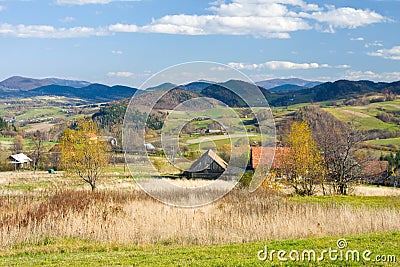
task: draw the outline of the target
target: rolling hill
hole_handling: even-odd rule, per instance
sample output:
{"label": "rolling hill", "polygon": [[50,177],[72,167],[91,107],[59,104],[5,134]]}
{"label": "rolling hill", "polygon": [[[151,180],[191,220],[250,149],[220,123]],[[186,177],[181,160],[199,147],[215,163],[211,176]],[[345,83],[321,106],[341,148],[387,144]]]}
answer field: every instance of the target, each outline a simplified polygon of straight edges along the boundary
{"label": "rolling hill", "polygon": [[5,89],[12,90],[16,90],[27,91],[36,88],[49,85],[52,84],[50,81],[35,79],[18,76],[14,76],[0,82],[0,86],[4,88]]}
{"label": "rolling hill", "polygon": [[273,79],[256,82],[256,85],[260,86],[268,90],[273,89],[273,88],[285,85],[292,85],[299,86],[303,88],[310,88],[315,86],[321,84],[321,82],[315,81],[310,81],[297,78],[288,78],[286,79]]}
{"label": "rolling hill", "polygon": [[4,90],[12,90],[27,91],[35,89],[41,87],[51,85],[55,85],[68,86],[78,88],[84,87],[90,85],[90,83],[85,81],[68,80],[66,79],[52,78],[38,79],[30,78],[19,76],[14,76],[0,82],[0,88]]}
{"label": "rolling hill", "polygon": [[282,93],[276,92],[274,98],[269,99],[271,105],[278,106],[282,106],[290,104],[306,103],[354,98],[368,93],[389,91],[398,94],[400,93],[400,81],[390,83],[366,81],[357,81],[339,80],[334,82],[327,82],[310,88],[292,92],[284,92]]}
{"label": "rolling hill", "polygon": [[[188,94],[189,98],[198,95],[217,99],[231,106],[241,107],[246,105],[240,97],[227,89],[232,89],[239,94],[246,95],[251,106],[263,106],[267,105],[266,101],[261,97],[253,93],[258,88],[271,106],[284,106],[294,104],[327,101],[331,101],[343,99],[355,98],[368,93],[390,92],[400,94],[400,81],[389,83],[383,82],[339,80],[334,82],[321,83],[308,81],[300,79],[276,79],[259,82],[257,87],[244,81],[232,80],[221,83],[211,83],[203,81],[194,82],[184,85],[177,86],[170,83],[165,83],[143,91],[138,91],[142,94],[148,94],[154,91],[176,89],[186,91],[195,94]],[[107,102],[128,98],[136,93],[138,89],[121,85],[111,86],[100,84],[89,84],[86,82],[75,81],[52,78],[40,80],[14,76],[0,83],[0,92],[3,98],[15,99],[22,98],[40,96],[61,96],[73,98],[79,98],[90,103]],[[173,98],[167,97],[172,104],[176,102]],[[310,88],[304,88],[314,84],[318,84]],[[179,94],[171,94],[176,96],[182,95],[183,91]],[[56,82],[60,84],[47,84],[51,82]],[[259,85],[264,84],[269,90]],[[76,87],[81,85],[88,84],[79,88]],[[42,84],[46,84],[43,86],[35,87]],[[165,102],[162,106],[166,106]]]}
{"label": "rolling hill", "polygon": [[128,98],[132,97],[137,90],[138,89],[129,87],[117,85],[112,87],[100,84],[92,84],[81,88],[77,88],[69,86],[53,85],[49,85],[36,88],[28,91],[24,90],[15,90],[11,91],[5,90],[0,90],[1,93],[4,98],[23,98],[41,96],[62,96],[72,98],[78,98],[86,101],[90,103],[107,102]]}

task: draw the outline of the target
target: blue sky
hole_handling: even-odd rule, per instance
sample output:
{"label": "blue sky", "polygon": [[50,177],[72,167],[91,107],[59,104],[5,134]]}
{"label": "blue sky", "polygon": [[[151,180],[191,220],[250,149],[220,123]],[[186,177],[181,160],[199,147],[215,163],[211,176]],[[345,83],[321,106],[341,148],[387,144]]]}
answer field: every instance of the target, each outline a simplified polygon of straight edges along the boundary
{"label": "blue sky", "polygon": [[16,75],[38,78],[49,77],[69,78],[109,84],[120,84],[138,86],[151,75],[169,66],[189,61],[211,61],[227,64],[240,70],[256,81],[273,78],[299,77],[307,79],[325,81],[341,79],[387,81],[400,80],[400,0],[361,0],[353,1],[331,0],[327,1],[307,0],[217,0],[213,2],[196,0],[127,0],[123,1],[103,0],[9,0],[0,0],[0,53],[1,59],[0,80]]}

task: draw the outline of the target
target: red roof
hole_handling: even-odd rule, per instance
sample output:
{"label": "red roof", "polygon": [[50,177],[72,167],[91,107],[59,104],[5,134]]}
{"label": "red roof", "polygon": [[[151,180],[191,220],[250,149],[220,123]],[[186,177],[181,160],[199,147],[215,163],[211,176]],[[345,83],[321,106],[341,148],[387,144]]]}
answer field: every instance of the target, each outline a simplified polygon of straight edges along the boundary
{"label": "red roof", "polygon": [[289,148],[279,147],[252,147],[251,150],[251,166],[254,170],[255,169],[261,164],[267,166],[271,165],[271,167],[277,169],[282,168],[284,161],[283,157],[285,153],[289,150]]}

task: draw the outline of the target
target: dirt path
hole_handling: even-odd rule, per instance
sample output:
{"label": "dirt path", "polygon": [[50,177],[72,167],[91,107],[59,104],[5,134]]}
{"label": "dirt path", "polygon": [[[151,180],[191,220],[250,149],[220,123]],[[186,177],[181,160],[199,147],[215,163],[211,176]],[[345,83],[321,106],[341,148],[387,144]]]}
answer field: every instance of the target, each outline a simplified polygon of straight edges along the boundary
{"label": "dirt path", "polygon": [[208,142],[213,141],[226,139],[231,138],[237,138],[244,137],[257,136],[254,134],[233,134],[229,135],[225,135],[209,136],[205,136],[194,139],[187,140],[187,143],[190,144],[194,144],[204,142]]}

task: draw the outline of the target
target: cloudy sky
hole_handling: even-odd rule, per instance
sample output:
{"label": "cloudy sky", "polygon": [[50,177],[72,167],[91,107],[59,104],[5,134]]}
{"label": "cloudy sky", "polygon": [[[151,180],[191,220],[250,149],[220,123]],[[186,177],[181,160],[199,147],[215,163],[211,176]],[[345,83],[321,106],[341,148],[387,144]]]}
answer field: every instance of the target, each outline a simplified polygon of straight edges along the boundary
{"label": "cloudy sky", "polygon": [[400,0],[357,0],[353,1],[333,0],[323,1],[311,0],[217,0],[213,2],[197,0],[116,0],[0,0],[0,53],[1,57],[0,80],[16,75],[39,78],[48,77],[70,78],[110,84],[120,84],[138,86],[151,75],[169,66],[190,61],[212,61],[229,65],[242,71],[256,81],[272,78],[298,77],[307,79],[324,81],[341,79],[387,81],[400,80]]}

